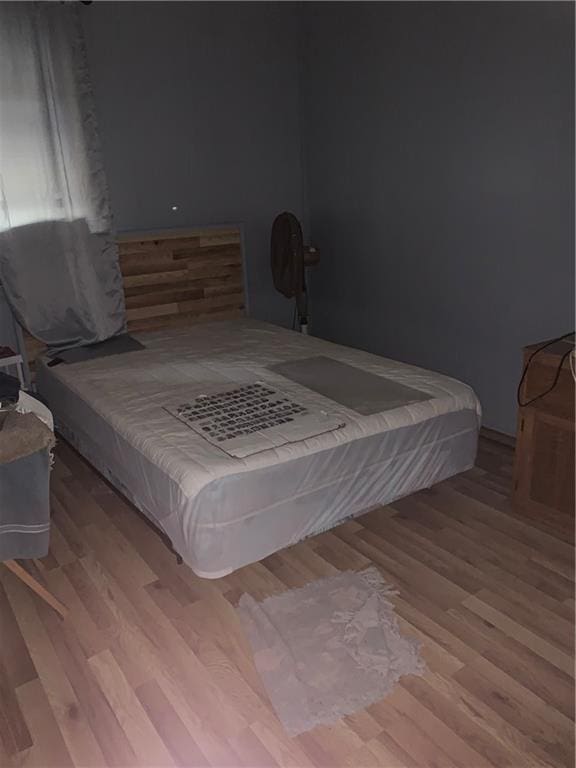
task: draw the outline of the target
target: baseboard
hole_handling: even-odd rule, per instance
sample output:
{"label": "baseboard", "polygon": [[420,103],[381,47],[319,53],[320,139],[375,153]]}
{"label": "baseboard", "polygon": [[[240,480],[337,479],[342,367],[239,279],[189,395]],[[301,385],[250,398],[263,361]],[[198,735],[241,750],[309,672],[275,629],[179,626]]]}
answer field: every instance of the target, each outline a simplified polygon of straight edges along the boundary
{"label": "baseboard", "polygon": [[481,427],[480,431],[480,435],[485,438],[504,445],[511,448],[515,448],[516,442],[515,437],[506,434],[495,430],[484,427]]}

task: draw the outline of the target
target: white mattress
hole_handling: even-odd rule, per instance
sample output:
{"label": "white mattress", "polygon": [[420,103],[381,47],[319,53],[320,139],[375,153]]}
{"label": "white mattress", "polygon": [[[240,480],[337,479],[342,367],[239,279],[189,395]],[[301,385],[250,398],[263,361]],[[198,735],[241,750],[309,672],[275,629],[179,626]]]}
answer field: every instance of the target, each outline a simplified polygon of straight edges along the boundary
{"label": "white mattress", "polygon": [[[198,575],[214,579],[374,506],[387,503],[473,466],[480,420],[480,405],[471,387],[448,377],[255,321],[234,320],[135,335],[147,349],[80,363],[38,368],[37,388],[48,401],[59,429],[78,449],[168,535],[175,549]],[[164,410],[163,406],[214,385],[255,380],[273,382],[312,410],[322,410],[342,418],[344,428],[239,459],[227,455]],[[430,394],[431,399],[365,417],[267,369],[270,364],[321,354]]]}

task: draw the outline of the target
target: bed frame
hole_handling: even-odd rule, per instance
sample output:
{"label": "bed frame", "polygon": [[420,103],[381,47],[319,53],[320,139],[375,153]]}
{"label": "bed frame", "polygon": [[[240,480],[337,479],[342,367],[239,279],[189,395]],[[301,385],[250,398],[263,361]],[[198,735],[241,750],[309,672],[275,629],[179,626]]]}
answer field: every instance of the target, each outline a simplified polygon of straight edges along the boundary
{"label": "bed frame", "polygon": [[[236,318],[245,314],[244,274],[241,230],[235,227],[215,227],[202,229],[170,230],[155,232],[127,232],[118,237],[118,246],[126,303],[128,331],[135,332],[193,324],[211,320]],[[46,346],[25,332],[25,344],[28,363],[32,366],[36,358],[44,352]]]}

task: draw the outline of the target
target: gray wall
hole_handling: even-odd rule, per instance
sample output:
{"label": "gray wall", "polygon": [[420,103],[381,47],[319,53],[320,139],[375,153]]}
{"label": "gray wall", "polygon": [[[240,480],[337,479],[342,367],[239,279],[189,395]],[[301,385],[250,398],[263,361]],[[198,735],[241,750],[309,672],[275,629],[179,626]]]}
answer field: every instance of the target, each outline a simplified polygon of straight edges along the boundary
{"label": "gray wall", "polygon": [[[484,403],[485,425],[511,433],[515,424],[514,390],[520,371],[521,346],[564,332],[573,327],[573,5],[553,2],[451,3],[196,3],[98,2],[82,9],[113,206],[120,231],[236,222],[244,224],[251,310],[255,316],[285,324],[291,321],[291,305],[273,291],[269,270],[269,229],[275,213],[286,208],[300,216],[322,250],[322,262],[312,275],[313,333],[447,373],[471,383]],[[303,138],[306,175],[300,161]]]}
{"label": "gray wall", "polygon": [[299,7],[291,3],[200,3],[98,2],[81,9],[112,202],[118,230],[149,229],[238,222],[244,225],[251,314],[278,322],[289,323],[292,308],[272,287],[269,271],[269,233],[274,214],[288,208],[302,216],[302,184],[299,112]]}
{"label": "gray wall", "polygon": [[304,74],[305,157],[310,224],[313,240],[322,250],[322,261],[313,278],[313,333],[443,372],[471,383],[483,403],[486,426],[510,433],[515,431],[515,388],[520,372],[521,346],[573,329],[573,177],[574,9],[571,3],[470,2],[452,3],[306,3],[307,50]]}

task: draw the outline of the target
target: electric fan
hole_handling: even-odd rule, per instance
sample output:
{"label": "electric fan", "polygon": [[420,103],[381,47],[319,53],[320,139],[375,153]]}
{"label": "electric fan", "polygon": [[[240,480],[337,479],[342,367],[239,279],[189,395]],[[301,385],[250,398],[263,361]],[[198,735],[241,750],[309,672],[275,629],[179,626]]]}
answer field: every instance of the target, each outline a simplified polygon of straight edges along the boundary
{"label": "electric fan", "polygon": [[307,267],[317,264],[319,260],[319,254],[316,248],[304,245],[301,225],[296,216],[289,212],[283,212],[276,217],[273,223],[271,235],[271,264],[274,286],[281,294],[290,299],[295,299],[295,312],[297,312],[300,332],[307,334],[308,330],[308,300],[305,271]]}

